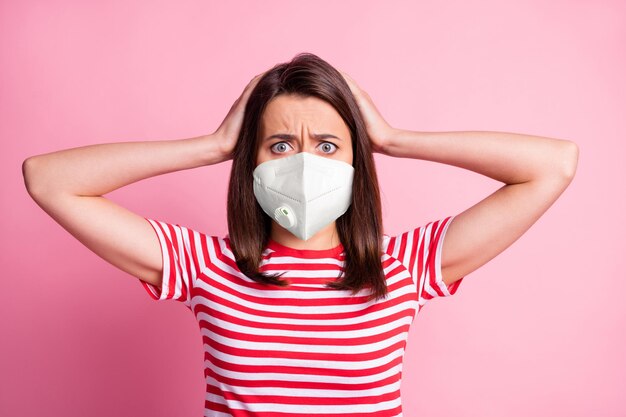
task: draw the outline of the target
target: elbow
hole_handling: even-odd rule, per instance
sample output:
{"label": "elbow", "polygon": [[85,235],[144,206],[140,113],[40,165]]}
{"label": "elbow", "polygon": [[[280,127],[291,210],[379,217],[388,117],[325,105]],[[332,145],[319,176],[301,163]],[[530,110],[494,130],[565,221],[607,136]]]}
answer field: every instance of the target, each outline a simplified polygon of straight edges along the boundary
{"label": "elbow", "polygon": [[22,174],[24,182],[26,188],[30,193],[30,188],[32,184],[31,180],[31,176],[30,173],[32,169],[31,166],[32,166],[32,162],[31,158],[28,158],[23,161],[22,166]]}
{"label": "elbow", "polygon": [[567,140],[563,144],[563,149],[560,154],[561,170],[562,174],[566,180],[570,181],[574,178],[577,168],[578,161],[579,155],[579,147],[575,142]]}
{"label": "elbow", "polygon": [[36,176],[34,172],[35,170],[35,163],[36,165],[35,157],[29,157],[24,160],[22,164],[22,173],[25,187],[28,192],[30,196],[34,198],[36,194],[36,188],[35,180]]}

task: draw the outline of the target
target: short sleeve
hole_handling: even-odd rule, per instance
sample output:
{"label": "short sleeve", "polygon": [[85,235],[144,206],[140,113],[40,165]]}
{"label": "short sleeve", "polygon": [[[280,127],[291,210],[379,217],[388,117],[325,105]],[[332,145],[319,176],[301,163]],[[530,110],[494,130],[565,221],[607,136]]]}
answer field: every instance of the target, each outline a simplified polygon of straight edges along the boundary
{"label": "short sleeve", "polygon": [[447,297],[455,294],[464,278],[459,279],[450,285],[444,283],[441,270],[441,265],[443,242],[449,226],[455,217],[449,216],[442,219],[434,221],[395,236],[390,237],[387,246],[387,253],[403,264],[412,276],[417,291],[419,304],[423,305],[429,300],[436,297]]}
{"label": "short sleeve", "polygon": [[168,300],[180,301],[191,309],[192,290],[200,268],[200,261],[202,257],[202,240],[205,235],[183,226],[152,219],[145,218],[151,225],[158,239],[162,256],[162,286],[158,287],[141,280],[139,280],[152,299],[159,301]]}

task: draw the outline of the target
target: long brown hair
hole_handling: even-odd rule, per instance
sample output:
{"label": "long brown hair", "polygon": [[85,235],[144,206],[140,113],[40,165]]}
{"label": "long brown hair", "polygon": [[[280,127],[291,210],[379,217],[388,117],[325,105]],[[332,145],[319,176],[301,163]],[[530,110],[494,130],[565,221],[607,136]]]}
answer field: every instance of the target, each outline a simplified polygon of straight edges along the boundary
{"label": "long brown hair", "polygon": [[369,299],[387,298],[387,286],[381,262],[382,246],[382,215],[379,189],[373,154],[363,118],[349,86],[339,71],[322,59],[312,53],[299,53],[289,62],[278,64],[266,72],[252,91],[246,104],[243,122],[233,154],[227,201],[227,214],[230,246],[240,271],[256,282],[274,285],[285,286],[289,283],[279,277],[283,274],[269,274],[258,271],[263,251],[269,241],[272,220],[262,209],[255,198],[253,190],[253,172],[256,166],[260,120],[268,102],[280,94],[293,94],[316,97],[331,104],[349,127],[352,141],[354,176],[353,180],[352,201],[347,211],[336,220],[337,231],[345,252],[344,266],[337,280],[326,284],[329,288],[352,291],[353,295],[363,288],[371,288]]}

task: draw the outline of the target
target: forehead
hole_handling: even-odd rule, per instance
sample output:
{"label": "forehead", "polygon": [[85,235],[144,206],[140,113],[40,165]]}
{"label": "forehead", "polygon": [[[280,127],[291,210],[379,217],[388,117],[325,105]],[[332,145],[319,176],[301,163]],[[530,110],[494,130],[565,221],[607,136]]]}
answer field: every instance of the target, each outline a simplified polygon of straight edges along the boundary
{"label": "forehead", "polygon": [[327,102],[316,97],[306,96],[301,96],[290,94],[282,94],[272,99],[267,105],[261,119],[261,130],[265,133],[270,133],[277,130],[286,131],[299,130],[304,127],[314,131],[323,130],[327,131],[330,130],[343,134],[349,133],[348,127],[334,107]]}

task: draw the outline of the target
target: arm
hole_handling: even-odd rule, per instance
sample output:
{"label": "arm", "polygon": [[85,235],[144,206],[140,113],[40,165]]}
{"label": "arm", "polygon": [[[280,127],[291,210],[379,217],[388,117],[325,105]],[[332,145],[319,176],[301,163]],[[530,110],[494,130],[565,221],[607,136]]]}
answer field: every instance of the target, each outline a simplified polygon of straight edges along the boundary
{"label": "arm", "polygon": [[218,163],[229,158],[221,146],[224,142],[216,135],[207,135],[188,139],[140,142],[105,143],[69,149],[33,156],[24,161],[22,167],[26,188],[37,204],[68,232],[95,253],[115,266],[146,282],[160,286],[162,262],[158,241],[149,223],[141,216],[114,203],[102,195],[129,184],[146,178],[180,170]]}
{"label": "arm", "polygon": [[572,141],[513,133],[476,131],[462,132],[416,132],[393,128],[383,118],[367,92],[361,89],[349,75],[340,70],[353,94],[366,125],[373,151],[395,157],[423,159],[452,165],[471,170],[506,184],[481,201],[456,216],[448,228],[442,249],[441,268],[444,281],[448,286],[483,265],[512,244],[538,220],[570,184],[576,172],[579,151],[577,145]]}
{"label": "arm", "polygon": [[212,134],[186,139],[143,142],[128,142],[99,144],[63,150],[31,157],[23,161],[22,170],[26,187],[31,196],[43,210],[88,248],[113,265],[149,284],[160,287],[162,283],[163,263],[159,241],[152,227],[146,219],[106,199],[102,195],[129,184],[152,176],[219,163],[232,158],[243,120],[246,104],[251,92],[264,73],[254,76],[235,101],[217,130]]}
{"label": "arm", "polygon": [[457,215],[449,227],[443,244],[441,265],[444,282],[449,285],[488,262],[512,244],[538,220],[565,190],[573,179],[577,167],[578,146],[572,141],[513,133],[472,131],[466,132],[416,132],[398,129],[389,129],[385,140],[381,140],[381,153],[394,157],[423,159],[452,165],[471,170],[506,184],[478,203]]}

